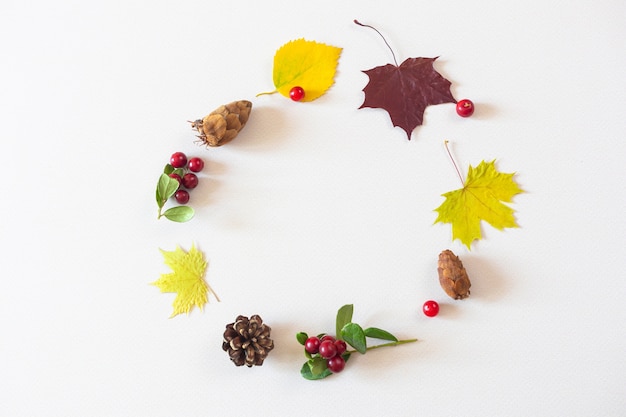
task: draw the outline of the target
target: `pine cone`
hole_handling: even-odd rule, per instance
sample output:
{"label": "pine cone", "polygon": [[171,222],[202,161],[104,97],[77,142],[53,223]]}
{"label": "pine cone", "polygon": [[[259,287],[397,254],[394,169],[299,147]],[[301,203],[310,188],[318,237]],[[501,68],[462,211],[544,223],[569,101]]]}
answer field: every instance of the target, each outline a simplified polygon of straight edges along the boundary
{"label": "pine cone", "polygon": [[273,341],[270,337],[271,328],[264,324],[260,316],[254,315],[249,318],[241,315],[237,317],[235,322],[227,325],[224,333],[224,337],[222,346],[223,350],[228,352],[231,360],[238,366],[244,365],[251,367],[254,365],[261,365],[269,353],[274,347]]}
{"label": "pine cone", "polygon": [[440,284],[447,294],[454,299],[463,299],[469,297],[471,284],[465,268],[459,258],[450,250],[445,250],[440,253],[438,263],[438,272]]}
{"label": "pine cone", "polygon": [[251,111],[252,105],[251,101],[240,100],[221,106],[202,119],[191,122],[191,126],[199,132],[198,139],[208,146],[215,147],[223,145],[234,139],[243,128],[248,120]]}

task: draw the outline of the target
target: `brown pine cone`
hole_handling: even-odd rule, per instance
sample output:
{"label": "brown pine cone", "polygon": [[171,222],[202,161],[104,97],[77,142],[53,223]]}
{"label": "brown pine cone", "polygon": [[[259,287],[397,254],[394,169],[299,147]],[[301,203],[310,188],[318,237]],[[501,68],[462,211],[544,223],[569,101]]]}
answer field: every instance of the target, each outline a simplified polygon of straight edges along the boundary
{"label": "brown pine cone", "polygon": [[440,284],[447,294],[454,299],[462,299],[467,298],[470,294],[470,290],[471,284],[466,271],[460,259],[450,250],[445,250],[440,253],[438,263],[438,272]]}
{"label": "brown pine cone", "polygon": [[191,123],[191,127],[195,129],[200,133],[198,137],[202,142],[208,146],[215,147],[223,145],[234,139],[243,128],[248,120],[252,106],[252,102],[245,100],[238,100],[221,106],[202,119],[198,119]]}
{"label": "brown pine cone", "polygon": [[227,325],[224,333],[224,337],[222,346],[223,350],[228,352],[230,358],[236,366],[240,366],[244,365],[251,367],[254,365],[261,365],[270,352],[274,347],[273,341],[270,337],[271,328],[264,324],[260,316],[254,315],[249,318],[239,315],[235,322]]}

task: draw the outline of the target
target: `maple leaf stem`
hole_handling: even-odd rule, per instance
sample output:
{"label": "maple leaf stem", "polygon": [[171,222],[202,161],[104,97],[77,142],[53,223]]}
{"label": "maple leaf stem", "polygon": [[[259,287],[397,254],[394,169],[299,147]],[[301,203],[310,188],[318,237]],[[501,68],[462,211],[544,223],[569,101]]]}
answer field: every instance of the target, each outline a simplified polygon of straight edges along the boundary
{"label": "maple leaf stem", "polygon": [[456,171],[461,183],[462,187],[465,185],[462,176],[456,163],[452,155],[448,146],[449,141],[445,139],[444,144],[445,148],[452,163]]}
{"label": "maple leaf stem", "polygon": [[370,28],[377,32],[381,37],[391,52],[396,67],[398,67],[398,64],[393,50],[383,35],[377,29],[370,25],[364,24],[355,19],[354,18],[354,23],[360,26]]}
{"label": "maple leaf stem", "polygon": [[222,302],[221,301],[217,294],[211,287],[207,282],[207,287],[210,293],[212,293],[215,297],[218,302]]}

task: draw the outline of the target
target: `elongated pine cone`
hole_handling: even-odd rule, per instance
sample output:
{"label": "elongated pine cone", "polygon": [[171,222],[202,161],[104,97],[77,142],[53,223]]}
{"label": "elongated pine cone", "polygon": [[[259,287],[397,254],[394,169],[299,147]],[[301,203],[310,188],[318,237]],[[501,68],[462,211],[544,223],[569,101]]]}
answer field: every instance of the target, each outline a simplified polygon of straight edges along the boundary
{"label": "elongated pine cone", "polygon": [[191,123],[191,127],[195,129],[200,133],[198,137],[202,142],[208,146],[215,147],[223,145],[234,139],[243,128],[248,120],[252,106],[252,102],[245,100],[238,100],[221,106],[202,119],[198,119]]}
{"label": "elongated pine cone", "polygon": [[454,299],[462,299],[467,298],[470,294],[470,290],[471,284],[466,271],[460,259],[450,250],[445,250],[440,253],[438,261],[438,272],[440,284],[445,292]]}
{"label": "elongated pine cone", "polygon": [[235,322],[227,325],[224,334],[223,342],[222,346],[223,350],[228,352],[230,358],[236,366],[240,366],[245,365],[249,367],[256,365],[261,365],[270,352],[274,347],[273,341],[270,337],[271,328],[264,324],[260,316],[254,315],[249,318],[241,315],[237,317]]}

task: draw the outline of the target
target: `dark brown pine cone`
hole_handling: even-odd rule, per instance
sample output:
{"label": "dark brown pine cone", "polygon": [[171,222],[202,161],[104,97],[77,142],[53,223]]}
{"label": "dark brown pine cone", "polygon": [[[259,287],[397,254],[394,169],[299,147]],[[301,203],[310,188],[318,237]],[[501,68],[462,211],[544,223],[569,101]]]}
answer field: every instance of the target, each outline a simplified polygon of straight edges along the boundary
{"label": "dark brown pine cone", "polygon": [[270,337],[271,328],[264,324],[260,316],[254,315],[249,318],[241,315],[237,317],[235,322],[227,325],[224,334],[223,342],[222,346],[223,350],[228,352],[230,359],[238,366],[245,365],[249,367],[256,365],[261,365],[269,353],[274,347],[273,341]]}

